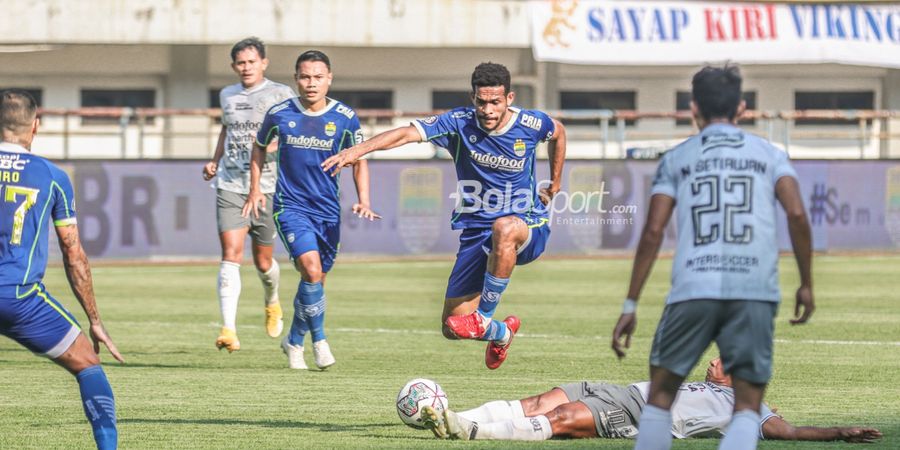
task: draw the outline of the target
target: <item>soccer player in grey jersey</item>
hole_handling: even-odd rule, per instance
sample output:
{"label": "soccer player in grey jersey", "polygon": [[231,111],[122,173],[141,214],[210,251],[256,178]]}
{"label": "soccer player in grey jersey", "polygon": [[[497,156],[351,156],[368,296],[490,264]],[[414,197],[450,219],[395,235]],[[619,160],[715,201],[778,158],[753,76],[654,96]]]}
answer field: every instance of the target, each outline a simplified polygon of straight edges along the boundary
{"label": "soccer player in grey jersey", "polygon": [[[251,234],[253,259],[264,290],[266,329],[269,336],[278,337],[283,329],[282,312],[278,298],[279,266],[273,258],[273,245],[276,232],[271,211],[265,211],[257,217],[241,217],[242,208],[250,190],[250,161],[253,142],[264,117],[270,107],[294,96],[294,92],[288,86],[265,79],[264,73],[268,63],[264,45],[258,38],[252,37],[236,43],[231,50],[232,68],[239,77],[241,82],[223,88],[219,95],[223,113],[221,129],[214,156],[203,168],[204,180],[216,178],[217,200],[217,221],[222,253],[218,279],[218,293],[223,325],[216,342],[217,347],[232,352],[241,348],[236,332],[236,318],[238,302],[241,291],[240,265],[242,261],[245,238]],[[270,153],[260,181],[261,191],[271,199],[275,189],[275,153]]]}
{"label": "soccer player in grey jersey", "polygon": [[[555,438],[632,438],[640,433],[636,426],[648,394],[649,382],[634,383],[626,386],[597,382],[583,382],[562,385],[546,392],[519,400],[507,401],[502,400],[492,401],[475,408],[460,412],[446,411],[441,415],[429,407],[422,408],[425,426],[433,431],[436,437],[453,439],[536,440]],[[673,422],[670,432],[675,438],[706,437],[721,437],[730,420],[734,401],[731,377],[724,373],[720,358],[710,361],[705,381],[685,383],[680,386],[678,399],[672,406]],[[757,430],[761,439],[776,440],[829,441],[840,440],[851,443],[870,443],[882,438],[880,430],[868,427],[828,427],[794,426],[763,404]]]}
{"label": "soccer player in grey jersey", "polygon": [[722,68],[705,67],[693,76],[691,109],[701,132],[664,154],[652,184],[650,208],[635,257],[628,295],[613,333],[612,348],[621,359],[636,325],[636,302],[663,240],[664,229],[677,204],[677,245],[672,267],[672,286],[652,346],[650,358],[651,382],[647,404],[641,417],[637,449],[668,449],[671,445],[671,407],[681,383],[711,342],[716,341],[727,373],[734,375],[734,415],[720,448],[745,449],[756,448],[761,401],[771,374],[774,319],[781,296],[778,283],[778,245],[776,237],[776,200],[786,211],[789,231],[800,274],[801,285],[797,292],[794,324],[806,323],[814,309],[811,270],[811,233],[795,174],[786,154],[763,139],[742,131],[735,125],[745,106],[741,98],[741,76],[735,65]]}

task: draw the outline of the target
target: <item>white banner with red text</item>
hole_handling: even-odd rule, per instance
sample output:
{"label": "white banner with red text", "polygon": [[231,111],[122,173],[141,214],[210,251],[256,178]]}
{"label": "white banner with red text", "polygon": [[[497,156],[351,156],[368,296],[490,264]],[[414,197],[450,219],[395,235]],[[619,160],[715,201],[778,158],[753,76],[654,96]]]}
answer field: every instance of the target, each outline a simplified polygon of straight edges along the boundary
{"label": "white banner with red text", "polygon": [[836,63],[900,68],[900,3],[830,4],[808,4],[647,1],[584,0],[546,0],[531,2],[533,52],[536,60],[582,64],[612,65],[699,64],[730,61],[738,63],[763,64]]}

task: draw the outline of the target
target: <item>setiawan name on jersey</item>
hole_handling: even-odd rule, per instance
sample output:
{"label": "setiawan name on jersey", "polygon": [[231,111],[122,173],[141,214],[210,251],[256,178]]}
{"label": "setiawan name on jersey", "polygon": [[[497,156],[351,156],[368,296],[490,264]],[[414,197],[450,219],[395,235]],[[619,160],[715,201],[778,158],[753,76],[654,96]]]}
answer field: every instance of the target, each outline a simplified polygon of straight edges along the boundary
{"label": "setiawan name on jersey", "polygon": [[513,172],[520,172],[524,170],[526,159],[518,159],[520,160],[511,159],[501,155],[492,155],[484,153],[480,153],[470,150],[470,158],[476,163],[484,167],[488,167],[492,169],[496,169]]}
{"label": "setiawan name on jersey", "polygon": [[293,136],[287,135],[286,140],[287,144],[292,146],[322,151],[332,151],[334,142],[334,139],[329,139],[327,140],[303,135],[299,136]]}

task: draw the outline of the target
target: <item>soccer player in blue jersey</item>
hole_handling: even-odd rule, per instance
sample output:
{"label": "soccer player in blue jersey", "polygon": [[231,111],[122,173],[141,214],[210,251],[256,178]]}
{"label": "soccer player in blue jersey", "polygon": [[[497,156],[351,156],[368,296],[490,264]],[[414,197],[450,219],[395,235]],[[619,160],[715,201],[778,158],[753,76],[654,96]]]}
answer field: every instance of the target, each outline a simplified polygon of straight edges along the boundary
{"label": "soccer player in blue jersey", "polygon": [[677,204],[677,245],[672,267],[672,286],[654,338],[650,358],[651,383],[647,403],[640,419],[637,449],[666,449],[671,447],[672,405],[679,387],[712,340],[718,345],[725,372],[732,375],[735,394],[734,414],[720,449],[748,449],[756,447],[762,398],[771,373],[774,320],[781,297],[778,278],[778,243],[776,237],[776,202],[783,206],[800,275],[800,286],[797,291],[794,324],[806,323],[814,309],[811,269],[811,233],[795,173],[786,154],[763,139],[742,131],[735,125],[744,108],[741,93],[742,78],[736,66],[705,67],[693,76],[691,109],[701,131],[663,155],[652,184],[650,208],[635,257],[628,295],[613,333],[612,348],[621,359],[636,325],[636,303],[663,240],[664,230]]}
{"label": "soccer player in blue jersey", "polygon": [[[451,219],[451,228],[462,231],[456,262],[449,279],[442,318],[443,335],[449,339],[476,339],[489,341],[486,351],[486,366],[491,369],[497,369],[506,358],[510,343],[520,326],[520,321],[515,315],[498,322],[493,316],[515,266],[530,263],[542,253],[550,234],[547,205],[560,188],[566,145],[565,130],[560,123],[543,112],[512,107],[515,95],[511,90],[511,76],[505,66],[493,63],[482,63],[475,68],[471,78],[473,107],[458,108],[440,115],[414,121],[411,125],[382,133],[327,160],[322,168],[335,173],[371,151],[391,149],[410,142],[428,141],[449,150],[456,166],[458,185],[456,196],[458,200]],[[536,148],[543,141],[549,141],[551,180],[549,186],[539,189],[535,178]]]}
{"label": "soccer player in blue jersey", "polygon": [[[338,253],[340,238],[340,212],[338,180],[327,175],[319,167],[327,158],[363,140],[358,116],[350,107],[326,96],[333,77],[329,58],[321,51],[311,50],[300,54],[295,65],[299,96],[273,106],[266,115],[258,133],[251,163],[251,191],[242,211],[244,215],[256,215],[265,210],[266,200],[260,189],[260,177],[265,155],[265,148],[276,136],[279,142],[277,179],[273,210],[277,230],[302,278],[294,301],[295,313],[290,332],[282,341],[282,348],[288,357],[289,367],[295,369],[307,369],[302,353],[306,332],[312,333],[314,360],[321,370],[336,363],[324,333],[324,317],[326,301],[323,285]],[[359,202],[352,206],[353,214],[372,221],[381,217],[370,209],[368,168],[366,161],[359,161],[354,167],[353,174]]]}
{"label": "soccer player in blue jersey", "polygon": [[[0,333],[14,340],[33,352],[48,357],[74,375],[79,385],[85,413],[92,427],[98,449],[115,449],[117,445],[116,413],[112,389],[100,364],[98,347],[102,342],[117,360],[124,361],[107,333],[99,316],[93,290],[90,266],[79,239],[72,185],[66,173],[47,160],[31,153],[31,145],[39,124],[34,99],[24,90],[8,90],[0,93],[0,131],[2,135],[0,146],[0,270]],[[93,345],[85,336],[73,315],[46,290],[42,282],[46,267],[48,251],[48,219],[52,221],[57,234],[67,278],[90,323],[89,332]]]}

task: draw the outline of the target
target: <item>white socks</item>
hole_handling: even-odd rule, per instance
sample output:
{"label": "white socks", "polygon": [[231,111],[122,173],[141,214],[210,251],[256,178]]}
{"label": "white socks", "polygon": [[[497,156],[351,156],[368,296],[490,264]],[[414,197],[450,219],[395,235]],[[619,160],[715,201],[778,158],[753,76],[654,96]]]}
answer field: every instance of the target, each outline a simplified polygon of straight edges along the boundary
{"label": "white socks", "polygon": [[643,409],[640,419],[638,429],[639,431],[634,450],[670,450],[672,443],[672,419],[670,411],[665,410],[646,403]]}
{"label": "white socks", "polygon": [[490,423],[477,423],[477,431],[474,439],[517,440],[522,440],[533,441],[550,439],[553,435],[550,423],[547,417],[543,415],[532,417],[525,417]]}
{"label": "white socks", "polygon": [[256,271],[263,284],[265,305],[268,306],[278,302],[278,289],[280,277],[280,268],[276,260],[273,257],[272,261],[272,265],[267,272]]}
{"label": "white socks", "polygon": [[724,437],[720,443],[719,449],[751,450],[756,449],[759,435],[759,427],[760,415],[756,412],[752,410],[742,410],[734,414]]}
{"label": "white socks", "polygon": [[241,291],[240,264],[221,260],[218,278],[218,294],[223,323],[223,326],[236,331],[236,318],[238,301]]}
{"label": "white socks", "polygon": [[457,413],[461,417],[480,424],[502,421],[526,417],[525,416],[520,400],[508,401],[499,400],[486,403],[476,408]]}

